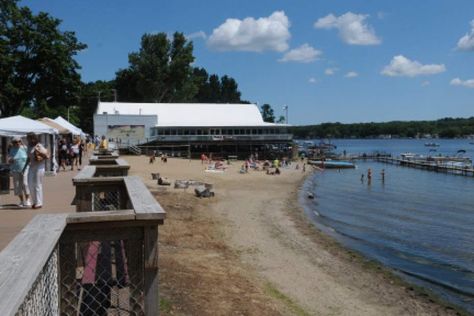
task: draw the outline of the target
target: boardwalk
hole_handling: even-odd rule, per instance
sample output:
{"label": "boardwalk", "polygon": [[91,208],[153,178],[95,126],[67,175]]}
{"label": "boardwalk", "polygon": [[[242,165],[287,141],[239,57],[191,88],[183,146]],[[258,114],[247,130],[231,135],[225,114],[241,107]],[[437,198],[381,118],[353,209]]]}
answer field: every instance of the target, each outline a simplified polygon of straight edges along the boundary
{"label": "boardwalk", "polygon": [[8,195],[0,195],[0,252],[35,215],[51,213],[64,213],[75,212],[75,207],[71,205],[74,195],[74,189],[72,183],[72,178],[78,173],[77,169],[73,171],[62,171],[55,176],[45,176],[43,184],[44,194],[44,204],[43,208],[34,210],[32,209],[19,209],[11,205],[15,205],[20,202],[17,197],[13,195],[13,191]]}

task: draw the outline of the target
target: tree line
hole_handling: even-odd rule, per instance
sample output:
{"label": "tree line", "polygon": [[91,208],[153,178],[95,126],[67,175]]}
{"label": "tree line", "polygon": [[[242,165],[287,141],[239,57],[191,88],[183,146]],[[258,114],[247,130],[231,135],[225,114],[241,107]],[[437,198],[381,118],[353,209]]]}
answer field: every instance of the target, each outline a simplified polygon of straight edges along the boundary
{"label": "tree line", "polygon": [[443,138],[451,138],[462,137],[468,135],[474,135],[474,117],[468,118],[446,118],[430,121],[396,121],[380,123],[355,123],[351,124],[333,123],[325,123],[316,125],[300,126],[291,127],[290,130],[296,138],[308,139],[317,138],[369,138],[378,137],[381,135],[391,135],[392,137],[411,138],[427,135],[436,136]]}

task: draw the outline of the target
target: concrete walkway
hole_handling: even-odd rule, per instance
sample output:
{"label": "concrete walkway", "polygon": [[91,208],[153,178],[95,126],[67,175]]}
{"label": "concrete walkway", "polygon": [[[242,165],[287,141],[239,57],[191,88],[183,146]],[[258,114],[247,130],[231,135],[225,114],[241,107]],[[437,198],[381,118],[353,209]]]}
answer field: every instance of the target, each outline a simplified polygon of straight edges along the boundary
{"label": "concrete walkway", "polygon": [[[19,203],[19,199],[13,195],[13,191],[8,195],[0,195],[0,250],[2,250],[35,215],[51,213],[70,213],[75,211],[75,206],[71,205],[74,196],[75,190],[71,179],[79,172],[76,170],[72,171],[68,170],[66,171],[61,171],[55,176],[45,176],[43,181],[44,201],[44,206],[40,209],[21,209],[15,206]],[[83,166],[88,165],[87,160]]]}

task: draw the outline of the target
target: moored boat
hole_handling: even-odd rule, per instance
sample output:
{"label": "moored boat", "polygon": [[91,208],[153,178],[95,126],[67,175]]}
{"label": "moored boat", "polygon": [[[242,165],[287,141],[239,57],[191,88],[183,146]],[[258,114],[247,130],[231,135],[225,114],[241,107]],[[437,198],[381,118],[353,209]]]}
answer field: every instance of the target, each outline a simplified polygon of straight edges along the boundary
{"label": "moored boat", "polygon": [[342,161],[328,160],[322,161],[324,160],[310,160],[309,159],[308,164],[318,166],[316,167],[331,169],[342,169],[355,168],[355,164],[351,162],[347,161]]}

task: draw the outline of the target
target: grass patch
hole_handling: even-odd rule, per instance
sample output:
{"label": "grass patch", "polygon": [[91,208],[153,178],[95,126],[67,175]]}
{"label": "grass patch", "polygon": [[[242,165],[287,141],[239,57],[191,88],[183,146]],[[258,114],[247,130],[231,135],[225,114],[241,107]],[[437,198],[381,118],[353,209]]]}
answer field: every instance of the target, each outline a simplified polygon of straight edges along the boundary
{"label": "grass patch", "polygon": [[161,312],[170,313],[172,308],[172,305],[170,301],[165,298],[160,298],[160,310]]}
{"label": "grass patch", "polygon": [[307,312],[290,298],[284,294],[282,293],[275,287],[270,283],[266,283],[265,286],[265,292],[272,297],[280,301],[286,305],[293,313],[299,316],[309,316],[311,315]]}

